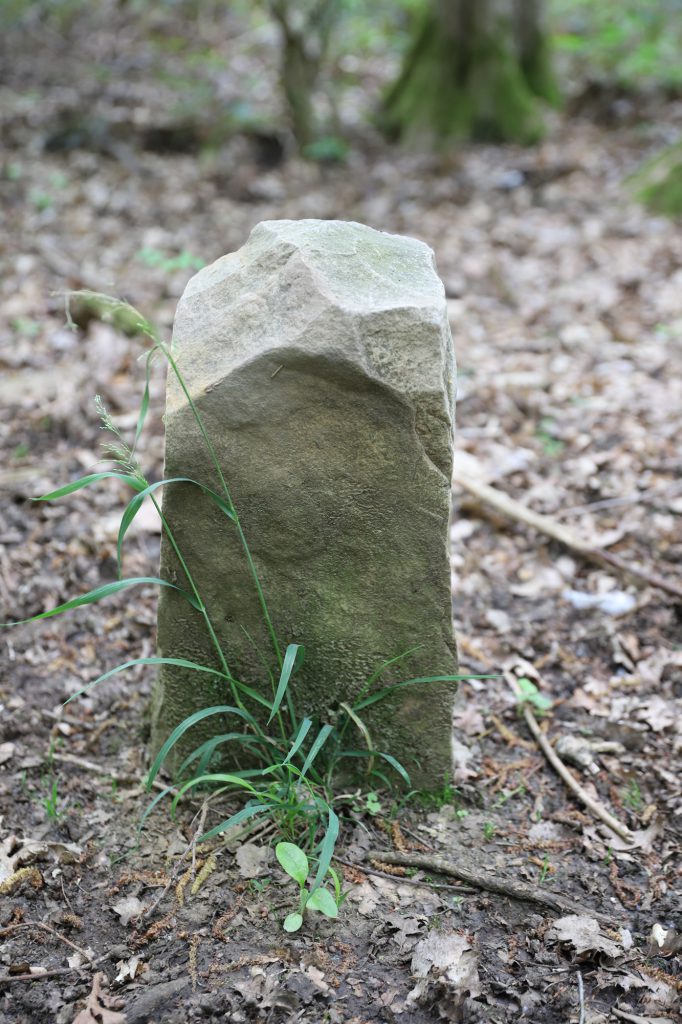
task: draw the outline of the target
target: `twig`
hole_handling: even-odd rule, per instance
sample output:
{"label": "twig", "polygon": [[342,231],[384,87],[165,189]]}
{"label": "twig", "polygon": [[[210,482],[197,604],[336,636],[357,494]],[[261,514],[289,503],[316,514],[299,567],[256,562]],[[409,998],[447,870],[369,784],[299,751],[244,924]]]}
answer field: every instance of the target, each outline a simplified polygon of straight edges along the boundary
{"label": "twig", "polygon": [[617,556],[596,547],[580,539],[569,529],[550,517],[533,511],[503,492],[483,482],[457,471],[454,481],[479,500],[490,505],[500,512],[541,532],[562,544],[566,547],[596,564],[617,569],[622,574],[644,582],[676,597],[682,600],[682,587],[646,570],[634,568]]}
{"label": "twig", "polygon": [[[610,829],[626,842],[635,842],[629,829],[616,818],[598,801],[591,796],[575,778],[558,756],[539,726],[531,710],[526,706],[522,706],[523,716],[530,731],[550,764],[561,778],[581,802]],[[516,697],[520,694],[509,674],[505,673],[505,677]]]}
{"label": "twig", "polygon": [[[108,778],[119,783],[132,783],[140,781],[131,775],[127,775],[114,772],[102,766],[95,763],[71,754],[65,754],[53,753],[50,758],[55,762],[73,765],[81,768],[85,770]],[[153,788],[164,791],[168,789],[169,793],[176,795],[178,791],[173,788],[169,789],[159,780],[155,780],[153,784]]]}
{"label": "twig", "polygon": [[581,972],[578,969],[577,973],[580,1013],[579,1020],[579,1024],[584,1024],[585,1020],[584,984]]}
{"label": "twig", "polygon": [[581,505],[569,507],[561,510],[559,514],[561,518],[609,509],[622,507],[630,504],[645,503],[650,503],[658,499],[664,499],[675,496],[679,490],[679,485],[667,485],[623,496],[600,500]]}
{"label": "twig", "polygon": [[402,866],[412,866],[457,878],[468,885],[517,900],[532,902],[545,907],[555,913],[572,914],[581,913],[595,918],[606,926],[612,928],[616,927],[614,920],[589,908],[583,908],[573,900],[537,887],[516,881],[512,882],[494,875],[489,869],[479,872],[439,856],[428,855],[417,853],[399,853],[375,850],[365,853],[366,859]]}
{"label": "twig", "polygon": [[107,952],[95,960],[90,960],[83,964],[54,969],[47,971],[40,971],[36,973],[0,976],[0,986],[14,982],[33,981],[37,981],[62,976],[71,973],[93,968],[106,961],[111,959],[111,953]]}
{"label": "twig", "polygon": [[89,954],[51,926],[41,922],[33,921],[22,921],[7,926],[0,931],[0,935],[5,935],[17,930],[28,928],[36,928],[48,932],[73,949],[86,960],[91,963],[93,962],[92,958]]}
{"label": "twig", "polygon": [[[397,884],[407,883],[412,885],[456,892],[464,895],[473,893],[477,890],[469,886],[463,885],[450,885],[438,883],[433,883],[423,879],[416,879],[404,876],[400,877],[367,865],[362,865],[361,867],[357,864],[340,857],[335,854],[333,859],[339,863],[362,872],[385,878],[392,881]],[[377,858],[380,862],[383,858],[383,854]]]}

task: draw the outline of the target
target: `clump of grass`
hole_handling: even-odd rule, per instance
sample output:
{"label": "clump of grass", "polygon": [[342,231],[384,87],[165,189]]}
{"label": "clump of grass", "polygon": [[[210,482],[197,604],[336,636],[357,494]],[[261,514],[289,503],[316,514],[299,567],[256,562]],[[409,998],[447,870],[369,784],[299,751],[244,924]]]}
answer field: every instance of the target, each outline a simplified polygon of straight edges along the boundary
{"label": "clump of grass", "polygon": [[[203,622],[216,655],[216,667],[173,657],[148,657],[131,659],[102,674],[69,698],[73,700],[115,675],[138,665],[172,665],[200,673],[210,673],[224,683],[226,702],[198,710],[176,726],[157,753],[146,779],[150,791],[178,742],[200,722],[215,716],[229,716],[235,723],[231,731],[218,733],[193,750],[174,774],[171,784],[154,797],[142,816],[141,827],[160,801],[172,794],[172,813],[186,794],[199,790],[238,799],[241,806],[199,837],[206,841],[238,826],[254,827],[266,816],[275,823],[280,860],[302,888],[299,909],[286,927],[301,926],[305,907],[333,916],[332,902],[337,909],[342,899],[331,862],[339,833],[339,818],[335,808],[335,782],[341,762],[366,763],[362,775],[370,790],[411,784],[407,770],[392,754],[375,749],[361,712],[402,688],[471,678],[456,674],[413,678],[380,687],[382,672],[408,658],[417,647],[390,657],[371,675],[352,704],[342,702],[333,723],[298,715],[289,686],[305,655],[303,645],[280,642],[242,525],[216,452],[170,347],[161,339],[152,324],[129,304],[95,292],[78,292],[76,301],[103,312],[111,321],[125,324],[126,332],[144,334],[152,344],[146,356],[145,384],[132,444],[127,442],[98,396],[95,400],[102,426],[109,436],[104,449],[112,468],[86,475],[35,500],[54,501],[113,477],[133,491],[122,515],[117,538],[118,578],[22,622],[39,621],[96,602],[122,590],[144,584],[169,587],[180,593]],[[209,608],[191,568],[158,501],[158,490],[179,484],[195,486],[224,514],[226,527],[237,535],[260,605],[277,669],[269,674],[270,687],[256,689],[235,676],[218,639]],[[187,477],[147,481],[135,451],[149,411],[151,366],[157,357],[163,358],[181,387],[215,471],[215,486]],[[123,578],[122,565],[125,536],[147,497],[152,503],[184,575],[183,586],[156,576]],[[248,762],[252,767],[231,771],[213,770],[225,763],[227,746],[236,752],[232,763]],[[304,887],[310,869],[309,856],[316,870],[309,889]],[[327,877],[334,879],[335,896],[322,886]],[[359,745],[347,745],[351,734],[358,736]]]}

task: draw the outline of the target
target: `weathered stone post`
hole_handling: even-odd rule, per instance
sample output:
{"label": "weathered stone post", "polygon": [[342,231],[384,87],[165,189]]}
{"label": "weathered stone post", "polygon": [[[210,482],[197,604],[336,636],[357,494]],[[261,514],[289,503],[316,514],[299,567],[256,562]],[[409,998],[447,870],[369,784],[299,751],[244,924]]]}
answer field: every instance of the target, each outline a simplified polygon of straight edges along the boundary
{"label": "weathered stone post", "polygon": [[[305,644],[306,661],[291,683],[299,711],[328,720],[341,701],[351,701],[381,663],[417,646],[416,652],[381,675],[381,685],[409,678],[456,673],[456,651],[452,632],[448,532],[454,403],[454,358],[443,290],[430,248],[414,239],[379,232],[357,223],[307,220],[264,222],[255,228],[245,246],[199,272],[189,283],[177,309],[173,351],[218,454],[256,564],[280,642]],[[233,675],[271,695],[262,660],[274,662],[258,601],[234,527],[195,487],[166,487],[163,506],[185,558],[198,581]],[[375,748],[398,757],[418,786],[439,786],[451,764],[451,713],[455,683],[408,687],[364,712]],[[152,743],[156,749],[179,722],[198,708],[231,701],[223,683],[210,676],[163,666],[154,698]],[[166,417],[166,477],[189,476],[217,489],[215,473],[183,392],[169,372]],[[199,616],[174,592],[165,588],[160,597],[158,635],[160,655],[218,664]],[[161,558],[162,575],[182,583],[182,573],[165,538]],[[195,748],[205,735],[198,726],[188,737],[183,753]],[[226,728],[209,719],[213,732]]]}

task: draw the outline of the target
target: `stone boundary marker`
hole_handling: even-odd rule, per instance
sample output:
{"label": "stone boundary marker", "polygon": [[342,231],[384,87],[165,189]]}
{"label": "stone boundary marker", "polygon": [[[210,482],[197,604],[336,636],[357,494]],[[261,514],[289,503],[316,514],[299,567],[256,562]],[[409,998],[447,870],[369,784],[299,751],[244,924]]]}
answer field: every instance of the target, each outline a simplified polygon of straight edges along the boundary
{"label": "stone boundary marker", "polygon": [[[281,645],[304,643],[307,658],[291,683],[298,711],[328,720],[340,701],[351,701],[381,663],[415,646],[419,650],[381,676],[381,683],[456,672],[456,650],[452,632],[448,534],[454,410],[454,358],[443,287],[435,271],[432,250],[415,239],[383,233],[357,223],[307,220],[261,222],[243,248],[218,260],[192,278],[179,302],[173,336],[174,354],[217,451],[260,576]],[[198,582],[233,675],[271,695],[262,660],[274,661],[254,588],[233,526],[195,487],[165,488],[164,511]],[[419,787],[439,787],[451,765],[451,712],[456,683],[409,687],[362,713],[376,749],[398,757]],[[163,665],[154,694],[152,741],[156,750],[178,723],[200,707],[230,702],[224,685],[208,676]],[[181,388],[169,373],[166,415],[166,477],[190,476],[216,489],[215,474]],[[159,602],[159,654],[215,665],[215,657],[198,614],[165,587]],[[161,554],[161,575],[182,583],[182,574],[164,537]],[[174,763],[207,737],[199,725],[188,733]],[[207,720],[214,733],[238,728],[217,718]],[[349,745],[364,748],[359,734]]]}

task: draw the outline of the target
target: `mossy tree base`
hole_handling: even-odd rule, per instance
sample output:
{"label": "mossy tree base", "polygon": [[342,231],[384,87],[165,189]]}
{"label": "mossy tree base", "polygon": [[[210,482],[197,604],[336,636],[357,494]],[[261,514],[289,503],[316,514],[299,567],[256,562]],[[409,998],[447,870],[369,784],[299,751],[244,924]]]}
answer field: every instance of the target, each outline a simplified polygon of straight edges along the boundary
{"label": "mossy tree base", "polygon": [[442,0],[435,0],[421,24],[398,79],[384,101],[383,121],[390,135],[402,139],[428,139],[442,144],[454,140],[473,139],[482,141],[533,143],[543,134],[542,100],[557,103],[558,93],[551,70],[546,39],[541,30],[538,9],[530,19],[528,8],[501,0],[453,0],[446,5]]}

